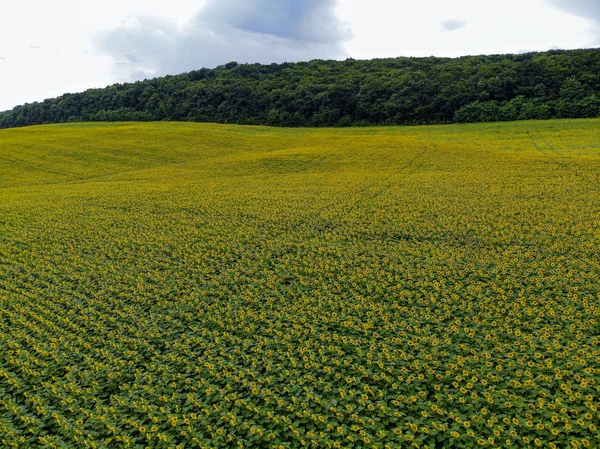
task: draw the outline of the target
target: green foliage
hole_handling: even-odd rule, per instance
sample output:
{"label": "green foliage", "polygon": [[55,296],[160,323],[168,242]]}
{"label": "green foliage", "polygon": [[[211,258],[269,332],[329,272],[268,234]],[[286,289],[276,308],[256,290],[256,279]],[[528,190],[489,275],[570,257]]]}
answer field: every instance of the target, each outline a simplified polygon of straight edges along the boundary
{"label": "green foliage", "polygon": [[82,121],[187,121],[229,123],[294,127],[313,126],[317,127],[449,123],[535,119],[596,117],[600,115],[596,98],[600,98],[600,49],[508,55],[473,56],[454,59],[442,58],[402,58],[365,61],[321,61],[264,65],[230,63],[215,69],[203,69],[180,75],[111,86],[17,107],[11,111],[0,113],[0,129],[37,124]]}
{"label": "green foliage", "polygon": [[501,109],[496,102],[478,102],[471,103],[463,107],[457,111],[454,117],[454,120],[459,123],[495,122],[500,120],[501,114]]}
{"label": "green foliage", "polygon": [[180,123],[74,124],[0,130],[0,447],[5,448],[345,448],[599,448],[600,384],[600,182],[599,119],[453,126],[336,129],[283,129]]}

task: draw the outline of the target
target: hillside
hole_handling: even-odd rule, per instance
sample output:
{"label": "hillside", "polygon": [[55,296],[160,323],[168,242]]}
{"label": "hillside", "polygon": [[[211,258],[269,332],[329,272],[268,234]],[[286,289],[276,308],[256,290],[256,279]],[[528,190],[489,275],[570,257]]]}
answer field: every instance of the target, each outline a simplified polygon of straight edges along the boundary
{"label": "hillside", "polygon": [[466,448],[479,447],[598,447],[600,268],[600,119],[458,126],[340,129],[284,129],[177,123],[132,123],[57,125],[0,131],[0,443],[5,447],[201,447],[208,448],[393,447]]}
{"label": "hillside", "polygon": [[213,70],[203,69],[184,74],[91,90],[18,107],[11,111],[0,113],[0,128],[40,124],[85,121],[184,121],[286,126],[327,126],[419,124],[462,122],[484,122],[560,118],[590,118],[600,116],[600,49],[592,49],[511,55],[475,56],[454,59],[442,58],[405,58],[370,60],[322,61],[265,65],[239,65],[233,62]]}

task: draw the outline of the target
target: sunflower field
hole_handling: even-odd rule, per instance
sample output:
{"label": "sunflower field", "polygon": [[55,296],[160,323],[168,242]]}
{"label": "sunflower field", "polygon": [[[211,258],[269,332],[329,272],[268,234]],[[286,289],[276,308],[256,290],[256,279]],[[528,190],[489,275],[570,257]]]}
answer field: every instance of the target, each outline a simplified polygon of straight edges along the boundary
{"label": "sunflower field", "polygon": [[267,448],[600,448],[600,119],[402,128],[286,129],[178,123],[135,123],[54,125],[0,131],[0,448]]}

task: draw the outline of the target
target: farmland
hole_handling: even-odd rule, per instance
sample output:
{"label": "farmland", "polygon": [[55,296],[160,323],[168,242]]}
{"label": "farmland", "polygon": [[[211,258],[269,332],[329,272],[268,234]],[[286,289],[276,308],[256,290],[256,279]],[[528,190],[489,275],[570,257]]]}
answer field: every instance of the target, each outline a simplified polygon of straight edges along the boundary
{"label": "farmland", "polygon": [[600,119],[399,128],[286,129],[181,123],[137,123],[52,125],[0,131],[0,446],[19,448],[145,448],[349,448],[600,447]]}

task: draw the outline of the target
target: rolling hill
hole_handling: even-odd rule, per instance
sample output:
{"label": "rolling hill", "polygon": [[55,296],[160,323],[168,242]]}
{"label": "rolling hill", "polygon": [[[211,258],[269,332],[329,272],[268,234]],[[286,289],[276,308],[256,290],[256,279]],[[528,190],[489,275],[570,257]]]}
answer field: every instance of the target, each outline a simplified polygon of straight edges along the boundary
{"label": "rolling hill", "polygon": [[599,446],[600,237],[600,119],[397,128],[293,129],[183,123],[93,123],[40,126],[0,131],[0,443],[5,447],[299,448],[304,447],[434,448]]}

